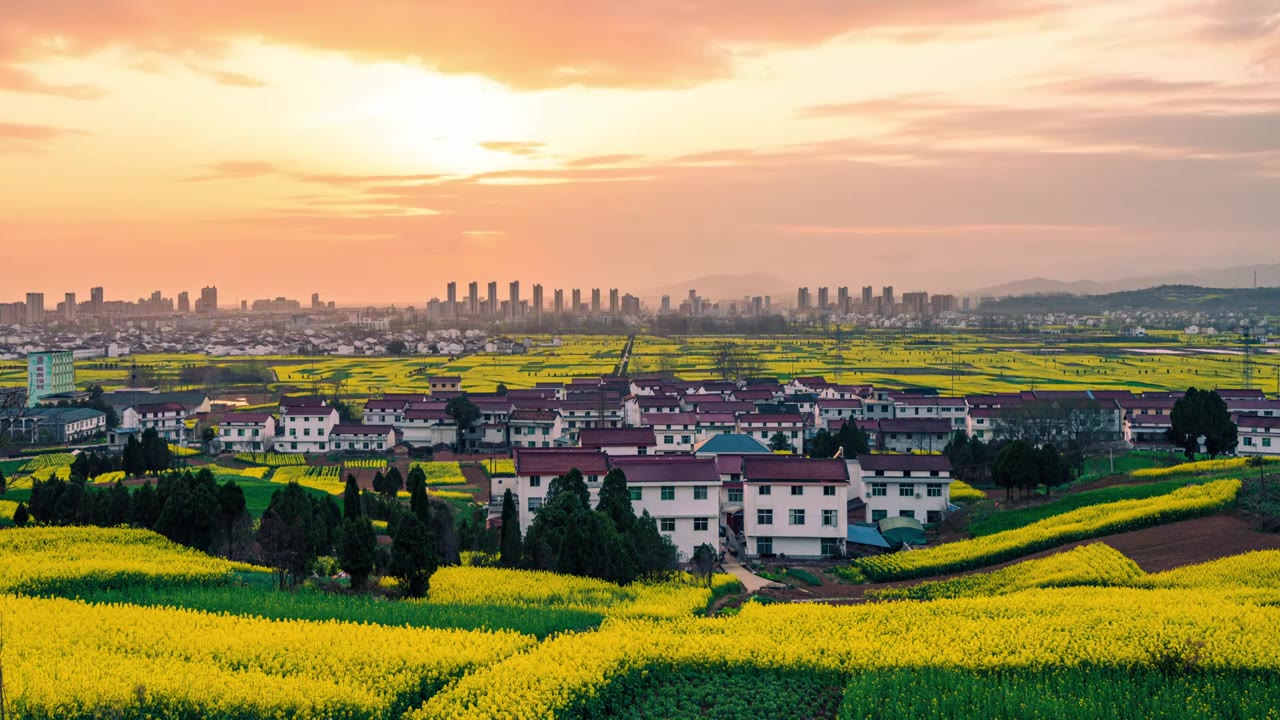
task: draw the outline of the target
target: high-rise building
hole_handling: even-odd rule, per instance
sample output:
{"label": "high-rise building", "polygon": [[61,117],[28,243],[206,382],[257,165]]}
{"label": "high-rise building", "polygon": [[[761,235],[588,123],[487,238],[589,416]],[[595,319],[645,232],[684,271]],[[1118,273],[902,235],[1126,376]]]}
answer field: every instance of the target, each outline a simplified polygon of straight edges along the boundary
{"label": "high-rise building", "polygon": [[882,290],[882,300],[885,305],[892,305],[895,303],[893,286],[884,286]]}
{"label": "high-rise building", "polygon": [[829,305],[829,291],[827,287],[818,287],[818,301],[817,308],[821,311],[827,310]]}
{"label": "high-rise building", "polygon": [[63,320],[70,322],[74,322],[77,317],[78,306],[75,292],[69,292],[64,294],[63,315]]}
{"label": "high-rise building", "polygon": [[44,294],[39,292],[30,292],[26,294],[26,305],[25,320],[26,324],[41,324],[45,322],[44,299]]}
{"label": "high-rise building", "polygon": [[609,311],[611,315],[618,315],[621,309],[619,299],[619,291],[616,287],[609,290]]}
{"label": "high-rise building", "polygon": [[849,289],[846,285],[838,288],[837,293],[837,308],[840,313],[848,313],[850,308],[850,298]]}
{"label": "high-rise building", "polygon": [[864,286],[862,289],[862,305],[869,306],[873,304],[874,296],[873,286]]}
{"label": "high-rise building", "polygon": [[575,314],[582,312],[581,289],[574,288],[572,292],[571,296],[572,302],[570,311]]}
{"label": "high-rise building", "polygon": [[663,295],[661,298],[660,313],[665,315],[666,314],[670,314],[671,310],[671,300],[669,295]]}
{"label": "high-rise building", "polygon": [[563,289],[555,289],[553,293],[553,308],[555,314],[563,314],[564,310],[564,293]]}
{"label": "high-rise building", "polygon": [[205,314],[216,314],[218,307],[218,292],[216,287],[210,286],[202,289],[197,307],[197,312]]}
{"label": "high-rise building", "polygon": [[621,298],[621,311],[624,316],[635,317],[640,315],[640,299],[628,293]]}
{"label": "high-rise building", "polygon": [[810,293],[809,288],[805,287],[798,288],[797,299],[797,306],[799,310],[807,310],[810,306]]}
{"label": "high-rise building", "polygon": [[479,310],[478,287],[478,283],[473,281],[469,283],[468,290],[467,313],[471,315],[477,315]]}
{"label": "high-rise building", "polygon": [[102,314],[104,302],[104,291],[103,287],[100,286],[91,288],[90,293],[90,312],[95,315]]}
{"label": "high-rise building", "polygon": [[494,281],[490,281],[487,286],[486,310],[488,314],[493,315],[497,314],[499,310],[498,287],[498,283]]}
{"label": "high-rise building", "polygon": [[929,310],[929,297],[927,292],[909,292],[903,294],[902,300],[905,310],[908,314],[923,315]]}
{"label": "high-rise building", "polygon": [[36,352],[28,354],[28,387],[27,392],[28,406],[35,407],[41,398],[54,394],[70,392],[75,390],[74,364],[73,353],[69,351],[53,351],[51,352]]}
{"label": "high-rise building", "polygon": [[[188,291],[182,291],[178,294],[177,303],[177,308],[179,313],[187,314],[190,313],[190,299]],[[313,297],[313,306],[314,304],[314,296]]]}
{"label": "high-rise building", "polygon": [[759,316],[763,314],[763,298],[760,296],[754,296],[752,299],[752,315]]}
{"label": "high-rise building", "polygon": [[512,281],[509,285],[509,312],[512,317],[519,316],[521,307],[520,296],[520,285],[519,281]]}
{"label": "high-rise building", "polygon": [[325,303],[322,301],[319,293],[313,293],[311,297],[311,302],[310,306],[312,310],[321,310],[325,308]]}
{"label": "high-rise building", "polygon": [[536,315],[541,315],[543,311],[543,286],[540,284],[534,284],[532,292],[532,312]]}
{"label": "high-rise building", "polygon": [[456,314],[457,292],[457,282],[449,282],[447,285],[447,294],[448,312],[451,314]]}
{"label": "high-rise building", "polygon": [[601,313],[601,292],[599,288],[593,288],[591,291],[591,313],[597,315]]}

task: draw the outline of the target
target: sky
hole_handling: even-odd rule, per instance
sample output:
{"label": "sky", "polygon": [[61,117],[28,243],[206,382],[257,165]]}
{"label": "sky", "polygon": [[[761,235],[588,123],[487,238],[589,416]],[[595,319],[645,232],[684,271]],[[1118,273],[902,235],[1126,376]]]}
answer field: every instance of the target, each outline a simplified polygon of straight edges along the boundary
{"label": "sky", "polygon": [[279,295],[351,302],[425,302],[449,280],[619,288],[637,293],[700,275],[762,272],[803,285],[894,285],[902,290],[970,288],[1030,277],[1094,280],[1280,260],[1280,0],[794,0],[466,0],[4,0],[0,20],[0,247],[7,272],[0,301],[105,286],[108,299],[218,285],[222,302]]}

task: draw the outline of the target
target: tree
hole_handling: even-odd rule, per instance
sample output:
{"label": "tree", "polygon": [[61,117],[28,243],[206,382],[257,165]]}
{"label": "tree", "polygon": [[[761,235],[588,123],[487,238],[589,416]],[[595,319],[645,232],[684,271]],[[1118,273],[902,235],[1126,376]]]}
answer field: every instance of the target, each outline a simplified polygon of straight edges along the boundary
{"label": "tree", "polygon": [[407,490],[412,493],[415,486],[420,485],[425,487],[427,483],[426,474],[421,465],[417,464],[413,464],[410,468],[405,485]]}
{"label": "tree", "polygon": [[455,449],[461,451],[464,445],[463,439],[466,433],[482,415],[479,409],[466,395],[460,395],[450,399],[446,406],[445,412],[455,423],[457,427],[457,437]]}
{"label": "tree", "polygon": [[0,471],[0,496],[3,496],[7,489],[7,483],[3,471]]}
{"label": "tree", "polygon": [[410,495],[410,512],[424,525],[430,527],[430,501],[424,484],[416,484]]}
{"label": "tree", "polygon": [[558,496],[562,494],[570,494],[578,498],[580,507],[589,508],[590,499],[589,490],[581,471],[576,468],[571,468],[569,472],[562,476],[557,476],[550,481],[544,503],[549,504]]}
{"label": "tree", "polygon": [[145,468],[147,472],[156,473],[169,469],[172,459],[172,454],[165,439],[159,436],[155,428],[147,428],[142,432],[141,445]]}
{"label": "tree", "polygon": [[348,474],[344,490],[343,499],[343,504],[344,518],[348,520],[360,518],[363,514],[360,491],[353,474]]}
{"label": "tree", "polygon": [[338,555],[339,567],[349,575],[351,588],[358,590],[363,588],[375,566],[377,539],[371,520],[358,515],[354,517],[346,516],[341,527]]}
{"label": "tree", "polygon": [[430,577],[435,571],[438,564],[435,548],[435,541],[426,525],[422,524],[413,514],[406,514],[401,519],[393,535],[390,566],[390,574],[398,580],[405,594],[410,597],[423,597],[428,592]]}
{"label": "tree", "polygon": [[1053,445],[1046,444],[1037,451],[1037,458],[1039,466],[1039,483],[1045,486],[1046,495],[1051,494],[1052,488],[1069,483],[1071,479],[1071,470],[1065,461],[1063,457]]}
{"label": "tree", "polygon": [[153,527],[160,513],[159,499],[152,483],[148,481],[130,495],[129,522],[136,527],[145,528]]}
{"label": "tree", "polygon": [[769,444],[769,448],[776,452],[794,452],[794,447],[785,434],[781,432],[776,432],[770,439]]}
{"label": "tree", "polygon": [[840,447],[836,436],[826,429],[820,429],[811,440],[808,444],[809,457],[814,458],[829,458],[833,457],[837,449]]}
{"label": "tree", "polygon": [[496,388],[495,391],[496,394],[501,397],[506,397],[509,391],[505,384],[499,383]]}
{"label": "tree", "polygon": [[1011,498],[1012,488],[1033,488],[1040,480],[1040,466],[1037,451],[1033,446],[1023,440],[1015,440],[1004,447],[997,456],[993,468],[993,480],[998,486],[1007,488],[1007,498]]}
{"label": "tree", "polygon": [[1234,451],[1238,441],[1238,430],[1230,415],[1225,403],[1214,390],[1201,391],[1192,386],[1183,397],[1177,400],[1171,413],[1171,426],[1166,435],[1172,444],[1181,448],[1188,459],[1193,459],[1202,445],[1211,458]]}
{"label": "tree", "polygon": [[640,577],[655,579],[667,577],[678,568],[678,550],[670,540],[659,532],[656,521],[646,511],[636,520],[629,534],[631,542],[634,548],[638,564],[638,573]]}
{"label": "tree", "polygon": [[715,564],[718,558],[717,550],[709,544],[704,543],[695,548],[691,563],[692,573],[706,587],[710,588]]}
{"label": "tree", "polygon": [[25,503],[20,502],[15,510],[12,520],[14,525],[17,527],[22,527],[28,522],[29,516],[28,510]]}
{"label": "tree", "polygon": [[503,566],[511,568],[519,566],[521,558],[521,549],[522,543],[518,513],[514,497],[510,489],[504,491],[501,517],[500,554],[500,561]]}
{"label": "tree", "polygon": [[836,440],[840,448],[844,450],[843,455],[845,459],[853,459],[859,456],[870,452],[869,439],[865,431],[858,427],[855,421],[850,417],[836,434]]}
{"label": "tree", "polygon": [[621,468],[614,468],[607,473],[604,479],[599,492],[599,499],[595,510],[605,513],[612,521],[618,533],[627,533],[636,519],[625,475]]}
{"label": "tree", "polygon": [[126,474],[131,477],[136,477],[145,473],[147,468],[145,455],[136,434],[132,433],[128,437],[123,454],[123,469]]}
{"label": "tree", "polygon": [[386,351],[390,354],[399,356],[405,354],[407,347],[406,343],[400,339],[395,339],[386,344]]}
{"label": "tree", "polygon": [[299,583],[316,558],[316,527],[315,508],[311,499],[295,481],[273,493],[267,509],[261,520],[258,539],[265,561],[277,570],[281,586]]}

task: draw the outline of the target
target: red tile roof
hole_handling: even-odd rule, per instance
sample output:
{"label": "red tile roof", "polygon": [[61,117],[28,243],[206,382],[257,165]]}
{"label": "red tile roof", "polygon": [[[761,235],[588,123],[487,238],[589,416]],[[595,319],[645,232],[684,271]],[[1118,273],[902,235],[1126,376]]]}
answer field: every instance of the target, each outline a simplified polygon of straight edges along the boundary
{"label": "red tile roof", "polygon": [[881,419],[879,423],[881,432],[931,433],[947,433],[952,431],[952,420],[940,418],[893,418],[891,419]]}
{"label": "red tile roof", "polygon": [[627,427],[623,428],[600,428],[582,429],[579,433],[579,446],[585,448],[593,448],[627,446],[651,447],[657,444],[653,429],[649,427]]}
{"label": "red tile roof", "polygon": [[343,435],[385,435],[393,432],[394,428],[390,425],[368,425],[349,423],[335,425],[330,433],[330,436]]}
{"label": "red tile roof", "polygon": [[605,475],[608,470],[608,455],[594,449],[549,449],[515,448],[514,453],[516,474],[524,476],[535,475],[560,476],[576,468],[585,475]]}
{"label": "red tile roof", "polygon": [[799,414],[773,414],[743,413],[738,416],[739,422],[745,424],[793,424],[802,425],[805,419]]}
{"label": "red tile roof", "polygon": [[552,410],[544,410],[523,409],[514,411],[509,415],[508,421],[512,423],[519,422],[554,422],[559,416],[559,412]]}
{"label": "red tile roof", "polygon": [[336,409],[330,406],[318,407],[286,407],[284,410],[284,415],[289,416],[308,416],[313,417],[318,416],[322,417],[336,414]]}
{"label": "red tile roof", "polygon": [[670,426],[674,425],[679,426],[687,425],[691,428],[697,425],[697,414],[691,413],[677,412],[679,413],[644,413],[642,416],[642,424],[649,426]]}
{"label": "red tile roof", "polygon": [[858,455],[857,461],[864,472],[885,471],[936,471],[950,473],[952,469],[950,461],[943,455],[927,455],[887,453]]}
{"label": "red tile roof", "polygon": [[409,400],[397,399],[384,399],[375,399],[367,401],[364,407],[364,411],[397,411],[405,409],[409,405]]}
{"label": "red tile roof", "polygon": [[135,407],[136,411],[141,414],[160,414],[174,412],[185,413],[185,409],[182,404],[175,402],[169,402],[167,403],[142,404]]}
{"label": "red tile roof", "polygon": [[667,455],[665,456],[615,456],[610,459],[610,463],[624,472],[628,482],[650,483],[667,482],[690,482],[719,483],[719,476],[715,461],[709,458],[698,458],[691,456]]}
{"label": "red tile roof", "polygon": [[318,407],[326,404],[324,398],[313,396],[283,396],[279,403],[279,407]]}
{"label": "red tile roof", "polygon": [[804,481],[817,482],[847,482],[849,478],[847,465],[843,459],[813,459],[787,456],[747,455],[742,460],[744,478],[745,482],[800,482]]}
{"label": "red tile roof", "polygon": [[263,424],[274,418],[270,413],[250,412],[242,412],[240,413],[232,413],[224,416],[220,423],[224,424]]}

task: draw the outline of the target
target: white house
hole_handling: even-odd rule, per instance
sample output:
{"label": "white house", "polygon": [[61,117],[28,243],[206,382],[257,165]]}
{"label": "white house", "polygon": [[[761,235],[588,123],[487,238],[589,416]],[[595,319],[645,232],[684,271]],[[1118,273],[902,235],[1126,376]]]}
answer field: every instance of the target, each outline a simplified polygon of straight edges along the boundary
{"label": "white house", "polygon": [[153,427],[160,436],[171,443],[181,444],[186,435],[186,428],[185,423],[189,416],[183,405],[177,402],[166,402],[155,404],[144,404],[138,405],[133,408],[137,415],[137,426],[141,431]]}
{"label": "white house", "polygon": [[690,453],[698,439],[697,416],[693,413],[663,413],[645,414],[642,418],[643,425],[652,428],[656,441],[655,451],[660,454],[683,453]]}
{"label": "white house", "polygon": [[394,427],[389,425],[338,424],[332,427],[329,437],[330,448],[335,451],[368,453],[387,452],[396,444]]}
{"label": "white house", "polygon": [[404,442],[417,447],[432,447],[440,445],[454,445],[457,441],[457,423],[442,409],[410,407],[404,411],[402,421],[396,426],[401,431]]}
{"label": "white house", "polygon": [[629,456],[649,455],[657,444],[654,429],[647,427],[625,427],[623,428],[602,428],[584,429],[579,432],[579,447],[600,450],[611,456],[631,455]]}
{"label": "white house", "polygon": [[743,521],[742,545],[748,557],[766,557],[781,556],[801,558],[842,556],[847,534],[847,505],[850,487],[849,469],[842,459],[816,459],[761,454],[742,456],[743,498]]}
{"label": "white house", "polygon": [[1239,441],[1236,452],[1241,455],[1251,455],[1276,456],[1280,455],[1280,417],[1268,416],[1240,415],[1235,418],[1237,424]]}
{"label": "white house", "polygon": [[601,482],[609,469],[609,456],[597,450],[576,448],[552,449],[516,448],[514,452],[515,477],[494,477],[491,486],[491,496],[500,499],[508,488],[512,490],[519,510],[521,533],[526,533],[532,521],[533,515],[544,502],[550,481],[556,477],[564,475],[573,469],[578,469],[583,475],[592,494],[593,505]]}
{"label": "white house", "polygon": [[229,413],[219,422],[219,439],[224,449],[234,452],[265,452],[273,450],[276,437],[276,422],[273,414],[254,412]]}
{"label": "white house", "polygon": [[362,424],[372,425],[385,424],[397,425],[403,422],[405,410],[409,407],[409,401],[402,399],[372,399],[366,402],[362,414]]}
{"label": "white house", "polygon": [[831,430],[831,421],[845,421],[863,419],[863,402],[860,398],[818,399],[815,416],[815,424],[818,428]]}
{"label": "white house", "polygon": [[554,410],[514,410],[508,419],[508,428],[511,447],[548,448],[556,446],[562,437],[564,428],[559,412]]}
{"label": "white house", "polygon": [[767,445],[776,433],[781,433],[791,445],[796,454],[804,454],[804,418],[798,414],[740,414],[737,419],[738,432],[762,439]]}
{"label": "white house", "polygon": [[950,502],[951,464],[945,456],[936,455],[884,454],[865,454],[849,462],[851,472],[857,475],[855,493],[865,504],[865,522],[873,522],[889,517],[903,516],[913,518],[923,523],[940,522]]}
{"label": "white house", "polygon": [[458,376],[437,376],[430,377],[428,382],[431,393],[444,392],[456,392],[460,391],[461,378]]}
{"label": "white house", "polygon": [[713,459],[688,456],[615,456],[610,458],[611,467],[624,471],[636,516],[646,512],[655,519],[660,532],[672,540],[684,558],[690,558],[697,547],[704,543],[719,548],[719,476]]}
{"label": "white house", "polygon": [[933,452],[942,452],[955,433],[950,419],[934,418],[891,418],[879,420],[877,438],[879,448],[893,452],[910,452],[914,451]]}
{"label": "white house", "polygon": [[281,417],[281,434],[276,443],[276,450],[280,452],[293,453],[323,453],[330,449],[329,436],[339,420],[337,409],[329,406],[289,406]]}

